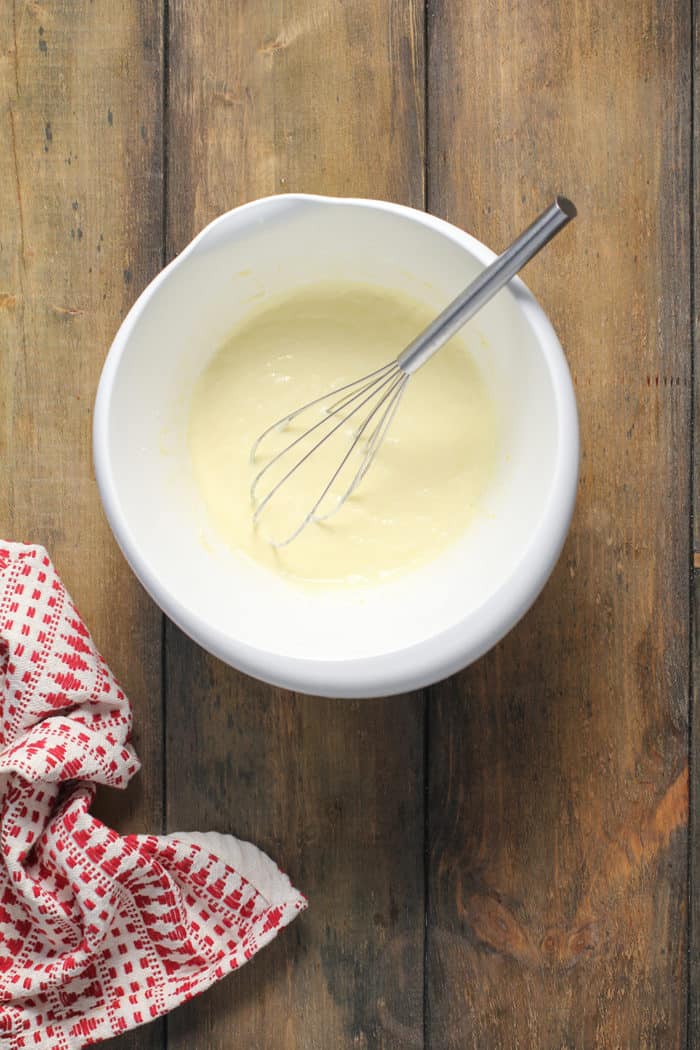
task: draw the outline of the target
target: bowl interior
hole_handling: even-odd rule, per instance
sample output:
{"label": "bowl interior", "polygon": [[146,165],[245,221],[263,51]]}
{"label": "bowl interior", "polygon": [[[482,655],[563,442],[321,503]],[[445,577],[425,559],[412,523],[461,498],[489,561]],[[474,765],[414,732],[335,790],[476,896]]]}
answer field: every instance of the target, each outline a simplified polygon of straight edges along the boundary
{"label": "bowl interior", "polygon": [[500,413],[502,445],[494,479],[471,526],[458,543],[431,564],[393,582],[367,589],[307,590],[274,577],[237,557],[211,532],[192,480],[186,445],[189,397],[196,378],[231,329],[266,297],[329,278],[363,281],[414,296],[438,312],[487,262],[491,254],[467,236],[376,205],[309,198],[279,198],[250,205],[220,218],[143,294],[118,333],[108,366],[104,463],[111,480],[108,513],[128,557],[147,586],[157,579],[160,604],[178,621],[178,609],[197,622],[200,641],[209,628],[231,642],[231,663],[238,643],[280,656],[329,661],[381,656],[420,643],[460,623],[467,634],[485,603],[515,575],[545,513],[555,472],[561,423],[550,357],[562,354],[556,343],[544,348],[524,304],[532,301],[518,283],[501,292],[465,329],[466,340]]}

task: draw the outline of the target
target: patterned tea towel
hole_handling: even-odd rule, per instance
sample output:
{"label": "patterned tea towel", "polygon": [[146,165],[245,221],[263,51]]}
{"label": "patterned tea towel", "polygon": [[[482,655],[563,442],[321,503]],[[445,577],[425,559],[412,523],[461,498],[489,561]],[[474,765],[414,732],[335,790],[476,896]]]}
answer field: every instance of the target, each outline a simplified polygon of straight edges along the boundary
{"label": "patterned tea towel", "polygon": [[117,835],[88,812],[98,783],[123,788],[140,767],[129,741],[132,710],[97,649],[42,547],[0,543],[0,1049],[66,1050],[86,1046],[160,1016],[246,962],[305,907],[305,900],[273,862],[253,845],[215,834]]}

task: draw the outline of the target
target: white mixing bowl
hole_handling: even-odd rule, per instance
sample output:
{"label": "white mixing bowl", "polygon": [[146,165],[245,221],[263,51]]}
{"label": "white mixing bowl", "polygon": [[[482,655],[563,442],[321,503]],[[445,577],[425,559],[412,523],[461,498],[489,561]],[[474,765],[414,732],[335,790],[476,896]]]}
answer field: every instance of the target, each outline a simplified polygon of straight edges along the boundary
{"label": "white mixing bowl", "polygon": [[186,448],[188,400],[195,379],[230,330],[263,298],[316,280],[348,279],[376,284],[422,300],[437,312],[495,256],[488,248],[453,226],[427,214],[386,202],[284,194],[247,204],[216,219],[150,284],[130,310],[111,347],[99,384],[94,417],[94,454],[97,479],[107,517],[126,558],[148,592],[173,621],[202,646],[231,665],[268,682],[307,693],[343,697],[387,695],[423,687],[469,664],[496,643],[522,616],[538,595],[559,556],[572,514],[578,474],[578,424],[572,383],[560,344],[546,316],[521,281],[515,279],[467,326],[467,342],[500,411],[503,445],[496,472],[479,513],[460,541],[434,562],[391,583],[366,589],[307,591],[275,577],[232,553],[211,533],[193,483]]}

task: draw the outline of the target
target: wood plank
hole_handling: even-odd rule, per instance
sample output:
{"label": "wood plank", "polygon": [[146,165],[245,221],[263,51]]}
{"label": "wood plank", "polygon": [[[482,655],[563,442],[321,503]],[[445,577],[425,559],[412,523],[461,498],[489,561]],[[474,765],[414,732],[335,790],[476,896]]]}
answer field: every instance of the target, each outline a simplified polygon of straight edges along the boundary
{"label": "wood plank", "polygon": [[697,408],[700,404],[700,372],[698,364],[698,352],[700,332],[700,275],[697,262],[700,251],[700,208],[698,204],[698,176],[700,161],[700,21],[697,5],[693,3],[693,30],[694,96],[692,100],[693,118],[693,161],[691,193],[693,226],[691,233],[693,247],[692,260],[693,299],[692,330],[693,376],[694,381],[693,424],[694,443],[691,482],[691,508],[693,512],[693,558],[691,622],[693,626],[692,647],[690,665],[692,673],[692,705],[690,751],[690,826],[689,873],[690,895],[689,953],[689,1030],[688,1047],[692,1049],[700,1044],[700,856],[698,848],[700,841],[700,811],[697,804],[700,793],[700,513],[700,433]]}
{"label": "wood plank", "polygon": [[430,711],[429,816],[428,1044],[446,1050],[459,1047],[682,1047],[686,1034],[686,887],[690,382],[689,309],[689,2],[527,4],[512,0],[466,6],[435,0],[429,6],[429,207],[500,249],[557,190],[568,193],[579,206],[580,219],[527,270],[526,279],[551,316],[567,350],[579,398],[583,454],[579,498],[573,529],[556,572],[533,611],[495,651],[460,677],[432,692]]}
{"label": "wood plank", "polygon": [[[101,815],[123,829],[138,832],[160,830],[161,808],[160,613],[145,597],[119,553],[102,514],[91,465],[91,416],[98,376],[112,336],[134,297],[160,266],[161,220],[161,33],[159,4],[128,0],[118,5],[93,4],[87,0],[46,4],[14,0],[0,22],[0,489],[0,537],[44,543],[87,621],[99,647],[132,698],[136,718],[135,742],[145,768],[125,795],[103,792],[100,801]],[[122,1047],[156,1047],[161,1041],[159,1025],[114,1043]]]}
{"label": "wood plank", "polygon": [[[700,788],[700,773],[698,769],[698,755],[700,747],[700,728],[698,724],[698,713],[700,705],[700,571],[696,566],[692,576],[693,627],[691,667],[693,671],[692,688],[691,748],[690,811],[689,835],[690,839],[689,862],[690,910],[688,966],[689,970],[689,993],[688,1048],[692,1050],[700,1044],[700,990],[697,985],[700,972],[700,859],[698,855],[698,843],[700,839],[700,820],[697,801]],[[697,473],[693,487],[695,507],[698,499]],[[698,461],[696,457],[695,462],[696,473]]]}
{"label": "wood plank", "polygon": [[[212,660],[169,625],[167,633],[167,815],[169,828],[211,827],[250,839],[269,851],[310,898],[310,910],[244,970],[171,1016],[168,1026],[170,1048],[250,1046],[299,1047],[363,1046],[400,1048],[422,1046],[423,851],[422,758],[423,699],[419,696],[361,703],[319,700],[286,694],[255,683]],[[270,193],[293,190],[388,197],[421,206],[423,198],[423,68],[422,3],[414,0],[398,5],[379,0],[342,4],[312,0],[266,0],[232,5],[220,0],[170,0],[170,40],[168,248],[178,252],[204,223],[233,205]]]}

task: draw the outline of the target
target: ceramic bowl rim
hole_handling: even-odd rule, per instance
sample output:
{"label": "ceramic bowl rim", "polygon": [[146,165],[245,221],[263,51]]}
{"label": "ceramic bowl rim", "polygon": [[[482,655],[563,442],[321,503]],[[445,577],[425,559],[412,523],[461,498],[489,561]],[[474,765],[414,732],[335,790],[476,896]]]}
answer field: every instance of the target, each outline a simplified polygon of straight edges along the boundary
{"label": "ceramic bowl rim", "polygon": [[109,350],[98,385],[93,420],[93,455],[97,484],[108,521],[127,562],[152,598],[171,620],[202,647],[229,664],[269,684],[312,695],[355,698],[390,695],[420,689],[445,678],[473,662],[501,640],[533,604],[556,564],[567,534],[575,502],[578,479],[579,449],[578,417],[572,380],[559,339],[539,303],[518,277],[509,286],[545,360],[555,399],[557,423],[557,454],[546,505],[528,543],[513,571],[486,601],[441,632],[409,646],[373,656],[331,660],[302,658],[278,653],[244,643],[199,616],[178,598],[167,582],[154,571],[131,528],[122,507],[110,458],[109,419],[112,392],[124,350],[137,322],[155,292],[176,268],[183,266],[202,240],[236,214],[282,200],[312,202],[326,206],[353,206],[389,212],[423,225],[456,243],[485,266],[496,254],[475,238],[446,221],[404,205],[378,200],[302,194],[283,194],[258,199],[228,211],[211,222],[145,288],[124,319]]}

